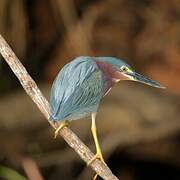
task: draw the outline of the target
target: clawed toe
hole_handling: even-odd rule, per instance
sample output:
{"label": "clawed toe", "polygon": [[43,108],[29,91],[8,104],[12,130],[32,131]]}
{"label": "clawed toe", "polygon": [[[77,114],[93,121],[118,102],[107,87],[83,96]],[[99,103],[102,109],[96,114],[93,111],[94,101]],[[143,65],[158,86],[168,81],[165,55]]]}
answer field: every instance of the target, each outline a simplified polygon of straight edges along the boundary
{"label": "clawed toe", "polygon": [[96,153],[94,157],[87,163],[87,167],[88,166],[91,164],[97,159],[101,160],[101,162],[103,162],[106,166],[106,164],[103,158],[101,153]]}
{"label": "clawed toe", "polygon": [[[102,163],[103,161],[103,164],[107,166],[104,160],[101,152],[97,152],[94,156],[87,164],[87,166],[88,166],[93,163],[96,159],[99,159]],[[93,180],[97,180],[96,179],[98,176],[98,174],[95,174],[93,178]]]}
{"label": "clawed toe", "polygon": [[59,127],[55,130],[54,136],[54,140],[58,135],[60,130],[69,124],[66,122],[62,122],[64,123],[61,123]]}

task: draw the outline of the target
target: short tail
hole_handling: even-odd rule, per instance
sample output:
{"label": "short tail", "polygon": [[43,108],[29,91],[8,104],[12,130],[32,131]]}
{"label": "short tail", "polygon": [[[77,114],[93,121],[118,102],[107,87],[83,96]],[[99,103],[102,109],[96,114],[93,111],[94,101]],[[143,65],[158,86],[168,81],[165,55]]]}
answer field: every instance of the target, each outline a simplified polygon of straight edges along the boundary
{"label": "short tail", "polygon": [[52,115],[50,115],[48,119],[51,121],[55,120],[54,119]]}
{"label": "short tail", "polygon": [[55,117],[51,114],[49,117],[49,121],[57,121],[55,122],[60,121],[60,120]]}

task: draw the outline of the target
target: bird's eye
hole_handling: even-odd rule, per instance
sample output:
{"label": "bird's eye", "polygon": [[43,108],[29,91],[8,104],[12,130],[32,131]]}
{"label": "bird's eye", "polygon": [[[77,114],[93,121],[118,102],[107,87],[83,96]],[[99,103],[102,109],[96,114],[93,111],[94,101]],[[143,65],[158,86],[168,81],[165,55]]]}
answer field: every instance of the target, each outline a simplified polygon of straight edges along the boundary
{"label": "bird's eye", "polygon": [[123,66],[120,68],[120,72],[121,71],[125,73],[132,73],[134,71],[132,70],[128,67],[127,66]]}
{"label": "bird's eye", "polygon": [[122,66],[121,69],[123,72],[127,72],[131,70],[127,67],[125,66]]}

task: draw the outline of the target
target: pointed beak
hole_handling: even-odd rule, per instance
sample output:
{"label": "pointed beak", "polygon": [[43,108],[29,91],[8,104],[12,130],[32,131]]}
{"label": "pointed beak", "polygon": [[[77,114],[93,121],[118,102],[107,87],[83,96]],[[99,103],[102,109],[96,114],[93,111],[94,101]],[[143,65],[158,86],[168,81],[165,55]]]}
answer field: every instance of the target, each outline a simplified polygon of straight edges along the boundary
{"label": "pointed beak", "polygon": [[125,76],[129,77],[129,80],[137,81],[148,85],[153,87],[160,88],[165,88],[165,87],[161,85],[157,82],[146,77],[142,75],[135,72],[130,72],[125,74],[127,75]]}

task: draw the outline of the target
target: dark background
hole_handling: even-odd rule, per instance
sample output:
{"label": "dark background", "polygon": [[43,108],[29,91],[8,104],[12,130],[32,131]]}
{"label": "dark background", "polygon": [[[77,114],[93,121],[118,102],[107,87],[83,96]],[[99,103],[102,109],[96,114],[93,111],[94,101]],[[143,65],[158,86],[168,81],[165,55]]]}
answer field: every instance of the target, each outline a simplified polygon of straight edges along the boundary
{"label": "dark background", "polygon": [[[48,99],[51,85],[54,78],[63,65],[79,55],[100,56],[113,56],[124,59],[137,71],[159,82],[168,88],[164,90],[157,89],[133,82],[120,82],[103,101],[98,112],[97,121],[99,139],[106,162],[116,176],[122,180],[149,180],[154,179],[173,180],[180,179],[180,106],[180,1],[176,0],[101,0],[0,0],[0,32],[8,42]],[[53,131],[30,98],[25,93],[18,81],[1,56],[0,59],[0,178],[18,180],[26,178],[36,180],[46,179],[50,180],[65,179],[91,179],[94,173],[60,137],[53,139]],[[94,152],[95,150],[90,129],[90,117],[71,123],[70,127]]]}

